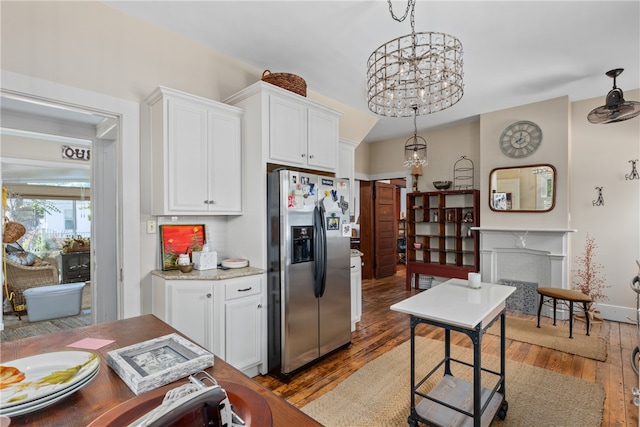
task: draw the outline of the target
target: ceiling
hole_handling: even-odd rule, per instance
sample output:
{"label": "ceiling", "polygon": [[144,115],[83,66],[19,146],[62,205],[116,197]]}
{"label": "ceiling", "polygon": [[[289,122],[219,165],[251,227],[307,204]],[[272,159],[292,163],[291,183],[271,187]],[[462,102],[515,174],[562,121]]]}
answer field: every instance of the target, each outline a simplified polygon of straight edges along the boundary
{"label": "ceiling", "polygon": [[[460,39],[464,48],[465,93],[461,101],[447,110],[418,118],[418,129],[423,131],[477,119],[480,114],[568,95],[571,102],[602,96],[602,103],[613,82],[604,72],[614,68],[626,69],[616,82],[622,90],[640,88],[640,1],[426,1],[418,0],[415,9],[415,32],[433,31],[449,33]],[[213,1],[105,1],[112,7],[192,39],[260,69],[297,74],[305,79],[310,90],[369,114],[366,98],[366,65],[368,57],[376,48],[394,38],[411,33],[409,21],[398,23],[391,18],[387,1]],[[410,135],[413,130],[413,118],[381,118],[364,140],[371,142]],[[393,1],[393,10],[398,17],[404,13],[406,1]]]}

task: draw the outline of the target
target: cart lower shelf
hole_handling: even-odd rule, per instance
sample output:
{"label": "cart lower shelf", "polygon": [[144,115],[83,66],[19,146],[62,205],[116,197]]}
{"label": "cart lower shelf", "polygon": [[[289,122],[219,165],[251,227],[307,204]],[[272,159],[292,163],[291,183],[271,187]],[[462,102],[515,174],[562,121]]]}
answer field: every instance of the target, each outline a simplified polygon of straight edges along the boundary
{"label": "cart lower shelf", "polygon": [[[473,384],[450,375],[445,375],[427,395],[432,398],[444,402],[456,408],[469,412],[473,412]],[[426,398],[424,398],[415,408],[418,415],[435,425],[446,426],[473,426],[475,421],[471,417]],[[497,413],[502,420],[506,416],[507,404],[502,394],[496,392],[483,413],[481,419],[481,426],[489,426]],[[491,393],[489,389],[481,388],[481,406],[484,406]]]}

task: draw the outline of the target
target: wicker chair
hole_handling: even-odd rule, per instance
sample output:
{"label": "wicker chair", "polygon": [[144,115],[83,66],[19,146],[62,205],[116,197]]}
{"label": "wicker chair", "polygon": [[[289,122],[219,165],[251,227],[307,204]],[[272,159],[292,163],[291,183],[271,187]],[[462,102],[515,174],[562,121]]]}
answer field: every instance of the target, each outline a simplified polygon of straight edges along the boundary
{"label": "wicker chair", "polygon": [[26,289],[58,284],[59,280],[57,264],[56,260],[52,258],[43,259],[37,258],[35,262],[32,266],[25,266],[7,259],[6,264],[7,285],[9,290],[9,295],[13,294],[11,300],[14,312],[21,320],[21,316],[26,313],[27,308],[25,299],[23,293]]}

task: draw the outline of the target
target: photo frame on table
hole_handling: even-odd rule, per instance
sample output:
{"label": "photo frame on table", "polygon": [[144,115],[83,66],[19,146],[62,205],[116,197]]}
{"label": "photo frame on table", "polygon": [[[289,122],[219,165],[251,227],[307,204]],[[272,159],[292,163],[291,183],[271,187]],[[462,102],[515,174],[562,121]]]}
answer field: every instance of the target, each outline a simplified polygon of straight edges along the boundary
{"label": "photo frame on table", "polygon": [[169,224],[167,225],[160,225],[161,254],[162,270],[164,271],[177,269],[176,262],[179,255],[185,253],[190,253],[193,251],[201,251],[206,239],[205,224]]}
{"label": "photo frame on table", "polygon": [[141,394],[206,369],[214,365],[214,355],[177,334],[170,334],[164,336],[108,352],[107,357],[107,363],[137,396]]}

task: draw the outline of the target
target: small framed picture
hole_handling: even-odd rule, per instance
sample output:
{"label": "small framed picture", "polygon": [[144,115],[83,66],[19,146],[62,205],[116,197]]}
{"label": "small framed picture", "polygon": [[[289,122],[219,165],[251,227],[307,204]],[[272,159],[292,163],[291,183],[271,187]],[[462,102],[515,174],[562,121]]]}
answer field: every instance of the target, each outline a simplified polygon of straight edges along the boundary
{"label": "small framed picture", "polygon": [[507,193],[501,192],[494,192],[493,194],[492,192],[493,200],[493,206],[494,210],[507,210]]}
{"label": "small framed picture", "polygon": [[177,334],[171,334],[112,351],[107,353],[107,363],[120,377],[134,393],[138,395],[211,367],[214,363],[214,355]]}
{"label": "small framed picture", "polygon": [[180,254],[189,253],[193,251],[201,251],[206,239],[205,228],[205,224],[171,224],[167,225],[160,225],[161,253],[162,270],[177,270],[176,261]]}
{"label": "small framed picture", "polygon": [[331,217],[327,218],[327,230],[339,230],[339,218],[337,217]]}

